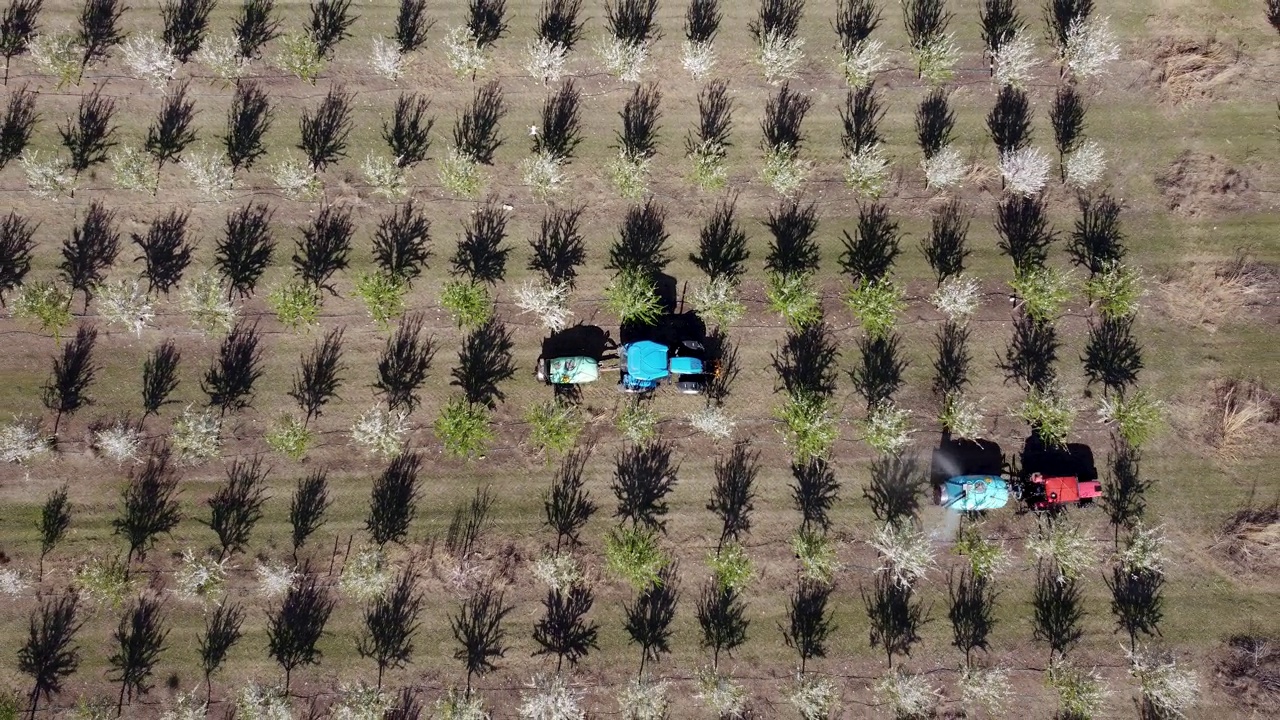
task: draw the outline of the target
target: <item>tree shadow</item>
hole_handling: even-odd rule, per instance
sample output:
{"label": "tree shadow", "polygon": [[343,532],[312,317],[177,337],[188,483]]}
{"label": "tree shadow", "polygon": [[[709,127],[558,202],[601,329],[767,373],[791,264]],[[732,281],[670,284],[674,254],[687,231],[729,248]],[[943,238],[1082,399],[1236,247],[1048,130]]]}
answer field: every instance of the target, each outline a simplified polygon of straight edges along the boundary
{"label": "tree shadow", "polygon": [[931,487],[936,490],[949,478],[964,475],[1001,475],[1006,468],[1001,446],[994,441],[986,439],[965,440],[952,437],[945,431],[939,445],[932,453],[929,475]]}
{"label": "tree shadow", "polygon": [[551,334],[542,341],[541,358],[552,358],[570,356],[585,356],[601,360],[606,359],[606,353],[617,348],[618,344],[604,328],[580,323]]}
{"label": "tree shadow", "polygon": [[1077,477],[1081,482],[1097,480],[1098,476],[1092,449],[1089,445],[1082,443],[1068,443],[1063,447],[1047,445],[1034,432],[1026,438],[1019,460],[1020,477],[1025,478],[1036,472],[1048,477]]}
{"label": "tree shadow", "polygon": [[864,492],[877,519],[887,523],[896,523],[906,520],[913,520],[918,517],[922,492],[927,479],[918,457],[913,454],[885,454],[871,463],[871,482]]}
{"label": "tree shadow", "polygon": [[828,397],[835,392],[837,372],[835,367],[840,354],[838,344],[828,324],[821,322],[809,325],[801,330],[789,332],[784,342],[772,356],[772,364],[779,378],[779,385],[775,388],[786,390],[789,395],[810,394]]}
{"label": "tree shadow", "polygon": [[499,320],[491,319],[466,337],[458,357],[458,364],[451,372],[453,379],[450,384],[462,388],[469,403],[494,408],[497,401],[506,399],[498,384],[512,377],[515,372],[512,355],[513,341],[510,331]]}

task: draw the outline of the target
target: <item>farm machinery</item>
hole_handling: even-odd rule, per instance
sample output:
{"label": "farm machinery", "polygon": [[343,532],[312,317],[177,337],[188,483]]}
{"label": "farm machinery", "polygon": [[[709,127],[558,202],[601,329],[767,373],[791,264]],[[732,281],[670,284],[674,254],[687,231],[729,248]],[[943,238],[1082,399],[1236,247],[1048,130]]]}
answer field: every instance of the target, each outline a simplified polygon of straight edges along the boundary
{"label": "farm machinery", "polygon": [[705,392],[708,382],[715,372],[715,363],[710,361],[704,344],[696,340],[685,340],[676,345],[669,345],[651,340],[641,340],[621,346],[620,360],[622,375],[619,387],[625,393],[648,393],[654,391],[665,381],[670,380],[679,392],[685,394],[701,394]]}
{"label": "farm machinery", "polygon": [[1084,507],[1103,496],[1091,450],[1088,445],[1072,443],[1060,448],[1047,446],[1034,435],[1027,439],[1016,468],[1007,470],[999,446],[991,441],[960,441],[945,437],[940,447],[934,450],[931,472],[935,503],[957,512],[972,512],[998,509],[1006,506],[1011,498],[1024,510],[1036,512],[1057,511],[1072,505]]}

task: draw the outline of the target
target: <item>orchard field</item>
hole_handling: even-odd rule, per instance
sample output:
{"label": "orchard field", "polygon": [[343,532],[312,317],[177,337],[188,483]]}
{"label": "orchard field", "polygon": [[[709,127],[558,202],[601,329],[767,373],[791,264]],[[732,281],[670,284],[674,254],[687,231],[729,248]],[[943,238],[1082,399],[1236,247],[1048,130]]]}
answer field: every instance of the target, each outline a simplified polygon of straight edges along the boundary
{"label": "orchard field", "polygon": [[[251,0],[7,0],[0,27],[6,69],[0,139],[0,718],[174,718],[1268,718],[1280,713],[1280,364],[1279,119],[1280,3],[1275,0],[410,0],[370,3]],[[1025,445],[1091,447],[1104,498],[1046,514],[1007,508],[963,515],[934,505],[935,447],[997,450],[1016,476]],[[617,362],[605,360],[597,383],[553,388],[534,377],[542,354],[603,354],[677,317],[704,342],[718,369],[701,394],[619,392]]]}

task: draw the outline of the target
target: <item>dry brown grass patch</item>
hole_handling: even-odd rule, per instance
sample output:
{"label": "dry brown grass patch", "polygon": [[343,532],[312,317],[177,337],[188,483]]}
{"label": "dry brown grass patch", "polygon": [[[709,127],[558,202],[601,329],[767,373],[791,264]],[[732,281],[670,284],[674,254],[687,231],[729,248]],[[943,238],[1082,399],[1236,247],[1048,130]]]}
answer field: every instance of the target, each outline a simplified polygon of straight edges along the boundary
{"label": "dry brown grass patch", "polygon": [[1280,422],[1280,397],[1266,388],[1261,382],[1231,379],[1214,383],[1211,387],[1202,423],[1207,441],[1214,449],[1219,458],[1228,462],[1236,461],[1249,454],[1259,440],[1264,431]]}
{"label": "dry brown grass patch", "polygon": [[1280,705],[1280,639],[1251,633],[1233,636],[1228,639],[1224,657],[1218,664],[1219,675],[1225,688],[1238,704],[1264,709],[1273,709]]}
{"label": "dry brown grass patch", "polygon": [[1267,505],[1255,506],[1251,503],[1230,516],[1224,526],[1220,547],[1224,548],[1228,556],[1245,567],[1273,565],[1280,557],[1280,501],[1274,501]]}
{"label": "dry brown grass patch", "polygon": [[1170,274],[1158,285],[1166,314],[1177,321],[1213,332],[1223,323],[1230,319],[1237,318],[1252,298],[1276,281],[1276,270],[1253,260],[1248,252],[1241,250],[1229,262],[1217,262],[1196,258],[1191,258],[1183,268]]}
{"label": "dry brown grass patch", "polygon": [[1145,53],[1152,65],[1152,79],[1167,101],[1177,104],[1212,98],[1219,91],[1239,79],[1244,73],[1243,55],[1239,43],[1232,46],[1220,41],[1213,35],[1197,38],[1181,35],[1162,35],[1149,40]]}
{"label": "dry brown grass patch", "polygon": [[1181,153],[1167,168],[1156,174],[1154,182],[1170,211],[1196,217],[1206,213],[1227,213],[1246,209],[1253,198],[1248,171],[1229,165],[1224,159],[1212,154],[1187,150]]}

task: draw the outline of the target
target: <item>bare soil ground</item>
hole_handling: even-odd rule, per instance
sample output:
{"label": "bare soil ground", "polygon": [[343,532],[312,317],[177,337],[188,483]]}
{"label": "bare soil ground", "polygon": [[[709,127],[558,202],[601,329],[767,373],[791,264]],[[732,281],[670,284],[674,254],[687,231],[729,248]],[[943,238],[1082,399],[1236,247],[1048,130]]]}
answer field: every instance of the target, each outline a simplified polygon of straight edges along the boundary
{"label": "bare soil ground", "polygon": [[[1143,473],[1157,481],[1149,497],[1150,520],[1163,526],[1172,546],[1162,643],[1201,675],[1203,696],[1193,718],[1265,718],[1280,712],[1280,584],[1273,571],[1277,521],[1265,510],[1280,492],[1275,419],[1259,424],[1244,451],[1228,459],[1213,451],[1214,383],[1226,378],[1260,378],[1276,389],[1276,274],[1232,274],[1236,248],[1250,247],[1260,268],[1280,264],[1274,91],[1256,78],[1275,73],[1276,39],[1253,2],[1215,2],[1212,9],[1146,1],[1107,6],[1126,49],[1111,79],[1092,87],[1089,132],[1110,154],[1109,185],[1122,198],[1131,258],[1155,279],[1137,330],[1148,352],[1142,382],[1173,405],[1168,429],[1144,455]],[[429,424],[455,389],[447,377],[462,335],[436,302],[462,219],[475,205],[446,195],[431,165],[412,174],[413,198],[427,205],[436,245],[431,270],[412,288],[409,309],[422,311],[441,348],[410,439],[428,457],[425,487],[410,541],[395,559],[417,556],[431,570],[414,663],[387,683],[422,687],[430,700],[462,681],[447,620],[461,598],[440,542],[456,504],[488,484],[500,499],[476,564],[502,581],[513,604],[507,656],[478,685],[497,718],[515,718],[520,692],[533,675],[551,668],[528,637],[542,597],[527,569],[551,539],[541,524],[541,501],[554,467],[527,449],[524,409],[551,396],[531,375],[543,332],[499,290],[498,314],[514,329],[519,370],[496,414],[497,440],[485,459],[466,463],[445,456]],[[350,157],[325,176],[326,199],[353,208],[360,223],[351,269],[325,304],[322,327],[345,325],[347,380],[338,405],[320,419],[320,445],[300,464],[274,455],[267,510],[248,555],[233,562],[231,591],[250,607],[245,637],[215,685],[213,717],[221,717],[233,690],[249,680],[276,682],[280,673],[264,652],[267,602],[254,595],[254,560],[288,556],[287,499],[296,480],[316,467],[328,467],[336,501],[330,520],[308,550],[317,567],[338,569],[363,536],[370,481],[382,465],[352,448],[346,429],[373,401],[374,362],[384,338],[351,295],[354,272],[370,266],[369,234],[388,203],[373,196],[357,170],[398,92],[409,89],[432,95],[438,135],[431,157],[443,157],[450,124],[474,86],[445,67],[439,36],[464,16],[461,1],[432,4],[439,22],[420,66],[400,85],[372,76],[363,63],[371,33],[389,29],[394,7],[362,4],[355,34],[315,88],[255,64],[279,108],[268,163],[293,152],[298,114],[339,81],[356,92],[359,107]],[[765,307],[761,265],[768,236],[759,222],[779,198],[759,181],[758,123],[769,87],[749,60],[751,3],[727,3],[718,76],[729,78],[737,100],[730,182],[752,241],[746,317],[730,329],[743,367],[725,407],[763,455],[753,528],[747,544],[759,576],[751,592],[749,642],[725,664],[752,692],[754,718],[794,717],[785,699],[797,662],[778,631],[794,581],[789,456],[771,412],[780,401],[769,359],[786,329]],[[141,358],[164,337],[176,338],[184,355],[179,403],[147,423],[147,436],[161,438],[183,404],[204,402],[198,379],[217,345],[191,328],[170,298],[141,338],[104,327],[94,406],[65,421],[59,456],[26,467],[0,466],[0,563],[28,569],[39,549],[33,528],[40,500],[53,488],[68,482],[76,513],[70,539],[50,557],[43,591],[61,589],[84,559],[120,549],[110,527],[126,471],[92,455],[87,443],[91,422],[137,408]],[[969,270],[983,279],[986,304],[972,323],[975,378],[992,438],[1013,453],[1027,429],[1006,411],[1021,397],[995,367],[1010,334],[1009,262],[997,252],[990,212],[1001,190],[983,120],[994,93],[980,57],[975,4],[957,4],[956,37],[966,52],[953,92],[959,142],[981,165],[960,195],[976,209]],[[317,206],[283,199],[262,168],[249,173],[233,203],[205,202],[172,167],[158,197],[117,191],[103,168],[85,180],[74,199],[33,199],[16,164],[0,172],[0,203],[41,221],[34,277],[53,276],[58,246],[93,197],[119,210],[125,237],[171,206],[189,210],[202,238],[195,265],[207,266],[225,212],[254,196],[275,206],[280,247],[265,288],[286,278],[293,240]],[[843,565],[834,600],[836,631],[826,656],[809,667],[839,681],[845,718],[889,717],[871,690],[887,666],[871,646],[859,589],[872,578],[874,522],[862,494],[872,453],[858,437],[863,405],[841,374],[842,432],[834,460],[842,488],[834,519]],[[919,450],[937,444],[936,401],[929,393],[933,336],[940,318],[927,302],[933,281],[916,248],[938,196],[924,189],[911,115],[924,91],[909,68],[896,67],[879,81],[890,108],[883,123],[897,176],[886,200],[907,235],[896,271],[911,299],[900,325],[911,364],[898,402],[913,411]],[[666,395],[654,401],[682,465],[664,543],[682,563],[681,597],[672,651],[653,671],[672,682],[673,718],[711,717],[695,698],[694,671],[707,663],[692,610],[716,535],[707,503],[713,457],[729,447],[697,435],[684,422],[690,399]],[[857,200],[843,185],[837,109],[846,89],[834,69],[829,3],[810,3],[803,27],[809,59],[794,85],[815,99],[804,154],[816,164],[803,196],[820,208],[825,307],[842,343],[841,371],[853,367],[859,330],[843,307],[837,265],[841,234],[856,224]],[[260,319],[269,351],[254,408],[229,419],[223,460],[184,470],[181,495],[188,518],[146,561],[145,582],[166,588],[183,549],[210,546],[205,504],[234,456],[268,451],[262,432],[293,404],[285,394],[299,357],[321,332],[290,333],[265,309],[262,290],[242,310]],[[589,47],[601,30],[601,9],[592,4],[588,38],[570,63],[587,103],[584,141],[564,201],[587,203],[589,255],[573,305],[576,320],[612,328],[617,321],[601,308],[605,255],[627,204],[610,189],[604,170],[628,87],[604,74]],[[601,505],[581,553],[596,585],[600,646],[572,675],[596,717],[614,717],[614,696],[640,660],[621,627],[630,589],[602,575],[601,543],[612,513],[611,462],[621,443],[611,421],[624,400],[604,381],[584,392],[595,450],[588,472],[592,497]],[[679,67],[681,4],[665,0],[659,19],[666,32],[649,77],[661,82],[664,118],[652,189],[669,210],[674,276],[693,283],[696,231],[719,196],[698,192],[684,180],[683,136],[696,117],[696,86]],[[501,77],[511,108],[487,191],[511,206],[509,285],[526,277],[524,244],[534,234],[544,208],[518,180],[517,162],[528,154],[525,134],[546,91],[520,69],[535,3],[512,2],[513,36],[500,42],[495,65],[480,78]],[[1005,542],[1014,556],[987,662],[1011,668],[1016,698],[1008,717],[1051,718],[1057,702],[1044,683],[1045,649],[1030,639],[1031,562],[1022,548],[1037,519],[1007,512],[986,520],[984,532]],[[159,101],[159,93],[129,77],[118,58],[91,73],[80,87],[55,88],[20,58],[10,83],[41,90],[37,147],[57,149],[56,125],[87,88],[98,83],[121,103],[122,136],[137,144]],[[1111,689],[1104,717],[1136,717],[1136,686],[1129,674],[1099,572],[1084,581],[1088,613],[1076,663],[1098,667]],[[51,339],[7,317],[0,319],[0,415],[42,413],[39,397],[55,347]],[[954,684],[960,663],[946,618],[946,568],[959,562],[940,539],[940,568],[923,584],[932,619],[906,667],[944,690],[938,717],[962,717]],[[324,704],[341,684],[372,677],[372,664],[354,654],[361,607],[344,598],[335,614],[320,665],[295,674],[295,692]],[[155,690],[125,716],[149,719],[200,681],[195,646],[203,609],[171,600],[172,629]],[[1078,361],[1087,332],[1087,308],[1077,300],[1060,322],[1060,369],[1082,409],[1074,440],[1090,443],[1104,465],[1110,433],[1097,421]],[[63,710],[80,696],[115,695],[106,671],[117,611],[104,609],[91,616],[83,631],[84,663],[57,701]],[[0,689],[27,687],[11,660],[38,598],[30,591],[0,604]],[[201,140],[214,148],[230,95],[225,85],[190,72]],[[1052,146],[1047,114],[1058,72],[1046,66],[1033,86],[1036,144]],[[1172,39],[1169,26],[1194,26],[1202,12],[1225,27],[1212,41]],[[1073,195],[1055,184],[1049,194],[1058,231],[1068,233],[1077,213]],[[69,28],[79,8],[63,0],[47,4],[44,25]],[[1102,512],[1072,513],[1098,537],[1100,555],[1112,549]],[[888,4],[881,33],[893,48],[905,44],[896,8]],[[158,14],[138,6],[128,16],[131,31],[158,27]],[[924,526],[942,536],[942,512],[927,508]],[[305,4],[287,3],[289,27],[304,23]],[[213,25],[225,33],[233,8],[224,2]],[[135,273],[126,248],[118,274]],[[1022,10],[1038,28],[1038,10],[1024,1]],[[1155,31],[1143,21],[1154,14],[1166,19]]]}

